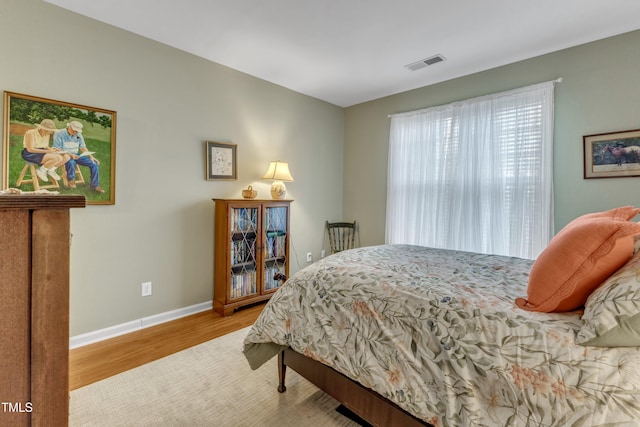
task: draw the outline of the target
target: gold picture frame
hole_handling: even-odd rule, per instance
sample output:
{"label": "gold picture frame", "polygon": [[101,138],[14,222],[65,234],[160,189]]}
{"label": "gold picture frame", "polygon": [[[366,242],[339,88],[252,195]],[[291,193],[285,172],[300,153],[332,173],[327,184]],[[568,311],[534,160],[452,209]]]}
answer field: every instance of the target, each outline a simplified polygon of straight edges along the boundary
{"label": "gold picture frame", "polygon": [[[2,189],[15,188],[24,191],[46,190],[59,192],[61,194],[80,194],[86,196],[87,204],[108,205],[115,205],[116,111],[5,91],[4,96],[3,173]],[[42,132],[44,145],[48,139],[48,150],[64,139],[62,132],[68,132],[71,124],[81,132],[75,132],[79,148],[75,159],[70,153],[75,151],[68,145],[64,148],[60,148],[59,152],[69,151],[64,164],[51,168],[56,174],[39,176],[36,170],[45,165],[25,160],[25,148],[27,132],[31,131],[29,139],[35,134],[34,130],[42,128],[45,123],[50,132]]]}
{"label": "gold picture frame", "polygon": [[621,131],[583,136],[584,156],[584,179],[626,177],[640,177],[640,129],[634,130]]}

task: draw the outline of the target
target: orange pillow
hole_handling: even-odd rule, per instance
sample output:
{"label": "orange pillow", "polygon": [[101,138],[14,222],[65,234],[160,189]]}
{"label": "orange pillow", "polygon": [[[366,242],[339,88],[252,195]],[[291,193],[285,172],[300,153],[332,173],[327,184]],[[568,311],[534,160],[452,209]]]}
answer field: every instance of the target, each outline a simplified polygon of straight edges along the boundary
{"label": "orange pillow", "polygon": [[570,223],[557,234],[536,260],[531,268],[527,291],[527,299],[517,297],[516,304],[525,310],[544,312],[562,312],[575,310],[583,306],[587,298],[600,284],[629,260],[633,254],[634,240],[633,236],[640,234],[640,224],[628,221],[640,212],[639,208],[623,207],[604,212],[583,215]]}

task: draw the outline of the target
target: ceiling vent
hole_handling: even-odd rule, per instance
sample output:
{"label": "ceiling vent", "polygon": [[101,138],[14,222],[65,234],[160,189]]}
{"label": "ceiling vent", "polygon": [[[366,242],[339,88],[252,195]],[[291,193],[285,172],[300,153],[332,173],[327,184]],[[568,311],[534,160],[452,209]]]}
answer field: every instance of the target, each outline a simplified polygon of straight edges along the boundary
{"label": "ceiling vent", "polygon": [[439,54],[413,63],[404,66],[411,71],[415,71],[426,67],[444,61],[446,58]]}

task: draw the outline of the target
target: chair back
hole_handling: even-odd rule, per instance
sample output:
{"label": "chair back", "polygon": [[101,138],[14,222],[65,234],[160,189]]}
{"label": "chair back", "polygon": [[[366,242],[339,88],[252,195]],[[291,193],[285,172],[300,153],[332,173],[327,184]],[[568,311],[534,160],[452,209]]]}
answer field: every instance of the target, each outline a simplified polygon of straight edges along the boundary
{"label": "chair back", "polygon": [[345,250],[355,248],[356,221],[352,222],[325,222],[326,228],[329,238],[329,242],[331,254],[333,254]]}

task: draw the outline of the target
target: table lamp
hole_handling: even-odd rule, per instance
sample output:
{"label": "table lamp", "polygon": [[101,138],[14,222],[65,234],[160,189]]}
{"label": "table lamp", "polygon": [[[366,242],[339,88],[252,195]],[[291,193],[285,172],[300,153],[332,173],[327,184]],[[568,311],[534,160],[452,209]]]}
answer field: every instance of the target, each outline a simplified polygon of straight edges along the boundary
{"label": "table lamp", "polygon": [[271,161],[267,171],[262,178],[263,179],[273,181],[271,188],[271,195],[273,199],[283,199],[286,194],[286,189],[284,181],[290,182],[295,181],[289,172],[288,163],[279,161]]}

